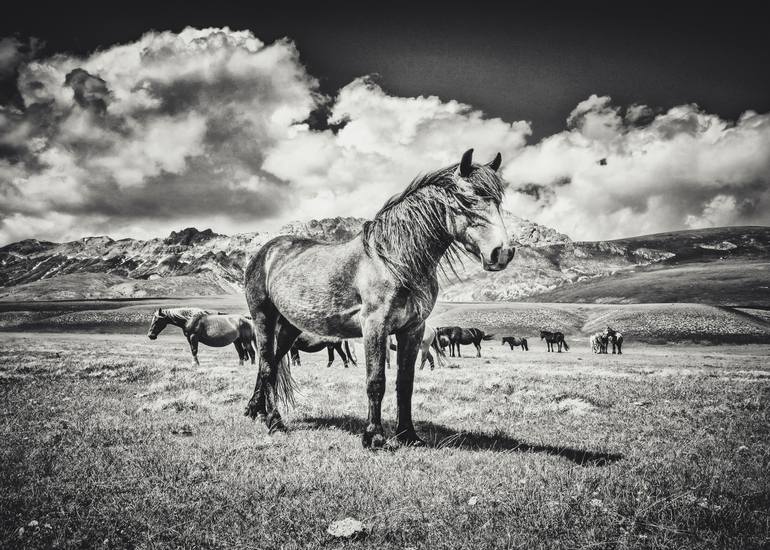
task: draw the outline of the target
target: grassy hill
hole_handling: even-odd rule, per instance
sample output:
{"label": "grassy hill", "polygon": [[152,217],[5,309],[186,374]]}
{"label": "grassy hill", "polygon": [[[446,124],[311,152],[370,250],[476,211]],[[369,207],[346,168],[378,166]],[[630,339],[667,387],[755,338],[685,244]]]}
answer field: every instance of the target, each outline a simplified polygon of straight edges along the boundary
{"label": "grassy hill", "polygon": [[525,301],[542,302],[592,303],[651,303],[672,302],[699,303],[717,305],[749,305],[770,307],[770,261],[740,260],[718,260],[677,264],[663,263],[618,273],[611,276],[579,282],[524,298]]}

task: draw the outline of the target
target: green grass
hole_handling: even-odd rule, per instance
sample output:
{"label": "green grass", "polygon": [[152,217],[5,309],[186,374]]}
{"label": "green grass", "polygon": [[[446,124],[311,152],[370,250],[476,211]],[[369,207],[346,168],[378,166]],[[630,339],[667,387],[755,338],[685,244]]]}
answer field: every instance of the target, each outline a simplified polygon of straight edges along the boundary
{"label": "green grass", "polygon": [[[346,547],[391,548],[760,547],[770,544],[769,414],[770,378],[766,346],[688,348],[629,345],[623,357],[591,355],[582,347],[565,354],[511,351],[493,343],[484,343],[484,357],[453,360],[451,368],[418,372],[414,401],[417,430],[429,441],[429,448],[373,453],[361,449],[360,436],[366,409],[363,368],[324,368],[325,355],[303,355],[303,368],[294,370],[302,392],[298,407],[288,414],[289,433],[273,435],[241,415],[254,383],[254,367],[237,368],[234,350],[201,349],[202,368],[191,369],[186,345],[179,335],[164,335],[155,343],[133,336],[28,335],[0,335],[0,426],[3,442],[0,463],[0,547],[191,547],[250,548]],[[330,523],[348,516],[364,521],[369,535],[356,542],[333,541],[325,532]],[[392,369],[383,412],[391,435],[395,416]]]}

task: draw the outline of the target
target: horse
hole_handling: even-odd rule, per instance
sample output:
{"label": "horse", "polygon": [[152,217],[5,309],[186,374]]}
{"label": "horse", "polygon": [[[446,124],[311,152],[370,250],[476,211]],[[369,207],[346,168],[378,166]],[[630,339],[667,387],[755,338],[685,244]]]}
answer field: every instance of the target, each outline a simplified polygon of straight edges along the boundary
{"label": "horse", "polygon": [[387,444],[380,414],[385,390],[385,361],[389,334],[395,334],[398,346],[396,385],[398,415],[396,441],[402,445],[424,445],[413,426],[412,401],[415,362],[427,319],[438,296],[437,270],[442,259],[451,268],[463,250],[478,259],[485,271],[498,271],[507,267],[514,254],[500,211],[504,190],[498,171],[502,160],[499,154],[488,164],[473,164],[472,149],[465,152],[460,162],[416,178],[402,192],[390,198],[355,238],[341,243],[325,243],[301,236],[283,235],[268,242],[248,261],[244,282],[247,302],[254,321],[260,364],[254,391],[244,414],[264,421],[269,432],[285,429],[277,404],[292,405],[294,385],[285,355],[301,332],[344,339],[363,337],[366,360],[366,390],[369,404],[367,422],[361,439],[364,448],[379,449]]}
{"label": "horse", "polygon": [[[436,328],[426,325],[423,338],[420,344],[421,360],[419,369],[423,370],[426,359],[430,365],[430,370],[434,370],[435,364],[432,354],[429,349],[433,348],[436,353],[439,364],[439,366],[443,366],[445,355],[443,349],[439,346]],[[397,351],[397,346],[393,341],[391,335],[390,340],[390,350]],[[386,354],[386,367],[390,369],[390,353]]]}
{"label": "horse", "polygon": [[502,345],[509,344],[512,351],[516,347],[521,347],[522,351],[528,351],[528,346],[526,338],[517,338],[513,336],[507,337],[502,337]]}
{"label": "horse", "polygon": [[449,327],[439,327],[435,330],[438,338],[439,344],[442,349],[449,346],[450,350],[450,357],[454,357],[454,346],[452,342],[451,335],[455,329],[462,330],[460,327],[447,326]]}
{"label": "horse", "polygon": [[193,358],[193,366],[201,366],[197,356],[199,343],[214,347],[222,347],[233,344],[239,356],[239,365],[243,365],[245,360],[249,358],[254,365],[256,354],[254,346],[256,342],[251,320],[246,316],[234,314],[224,314],[196,308],[171,308],[165,309],[159,308],[154,314],[147,336],[152,340],[157,339],[158,334],[170,324],[181,328],[185,337],[188,341]]}
{"label": "horse", "polygon": [[569,347],[564,339],[564,334],[560,332],[541,331],[540,334],[541,340],[545,339],[547,346],[547,351],[550,352],[554,351],[554,344],[558,345],[558,352],[561,353],[563,344],[565,351],[569,351]]}
{"label": "horse", "polygon": [[[357,367],[357,361],[347,341],[336,339],[318,337],[307,333],[302,333],[295,341],[290,350],[291,362],[292,366],[301,366],[301,362],[299,352],[314,353],[326,349],[328,353],[327,369],[333,364],[335,351],[343,359],[344,368],[348,368],[350,363]],[[345,349],[343,351],[343,344]]]}
{"label": "horse", "polygon": [[605,332],[597,332],[589,337],[589,344],[593,352],[594,353],[603,354],[607,354],[608,338]]}
{"label": "horse", "polygon": [[[622,354],[623,335],[619,332],[613,329],[608,326],[604,333],[609,340],[612,344],[612,354],[616,354],[616,348],[617,350],[617,354]],[[605,353],[607,352],[605,349]]]}
{"label": "horse", "polygon": [[494,338],[494,334],[487,334],[482,330],[475,328],[470,328],[466,329],[458,327],[454,327],[450,334],[450,350],[452,346],[456,346],[457,352],[457,356],[461,357],[460,345],[466,345],[473,344],[477,351],[477,357],[481,357],[481,340],[490,340]]}

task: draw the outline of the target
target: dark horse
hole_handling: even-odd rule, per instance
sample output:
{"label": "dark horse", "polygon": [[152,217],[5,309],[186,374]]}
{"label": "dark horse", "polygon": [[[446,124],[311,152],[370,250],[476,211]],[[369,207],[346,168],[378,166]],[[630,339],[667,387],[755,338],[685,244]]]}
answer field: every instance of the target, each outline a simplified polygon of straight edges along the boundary
{"label": "dark horse", "polygon": [[564,334],[560,332],[541,331],[540,336],[541,340],[545,339],[547,346],[547,351],[551,352],[554,351],[555,343],[558,347],[558,352],[561,353],[562,351],[562,344],[565,350],[565,351],[569,351],[569,347],[564,339]]}
{"label": "dark horse", "polygon": [[[617,349],[617,354],[622,354],[623,335],[619,332],[613,329],[608,326],[604,334],[608,337],[609,341],[612,345],[613,350],[612,353],[615,354]],[[606,354],[606,348],[605,351]]]}
{"label": "dark horse", "polygon": [[522,351],[528,351],[528,346],[526,338],[518,338],[511,336],[507,337],[502,337],[502,343],[504,346],[507,342],[510,346],[511,351],[516,347],[521,347]]}
{"label": "dark horse", "polygon": [[254,321],[260,364],[254,393],[246,409],[246,416],[263,419],[270,430],[284,428],[275,398],[292,403],[293,385],[285,355],[301,332],[343,339],[363,337],[366,360],[367,392],[369,405],[367,425],[362,438],[364,447],[381,448],[386,442],[381,417],[381,406],[385,391],[385,359],[390,333],[396,336],[398,350],[396,386],[398,417],[396,438],[402,444],[424,444],[414,429],[411,407],[416,357],[423,337],[425,321],[435,305],[438,292],[437,270],[442,257],[451,261],[463,249],[478,258],[487,271],[503,270],[514,256],[500,211],[504,188],[497,172],[502,160],[499,154],[487,165],[472,164],[472,150],[468,150],[459,163],[414,179],[404,191],[388,200],[372,220],[365,223],[361,233],[344,243],[324,243],[297,236],[280,236],[266,243],[249,262],[245,275],[246,298]]}
{"label": "dark horse", "polygon": [[447,336],[449,340],[450,352],[450,356],[454,358],[456,347],[458,357],[461,357],[460,345],[468,345],[473,344],[477,351],[477,357],[481,357],[481,340],[490,340],[495,336],[492,334],[487,334],[482,330],[475,328],[470,328],[466,329],[454,326],[456,327],[441,327],[438,331],[443,335]]}
{"label": "dark horse", "polygon": [[[299,352],[314,353],[326,349],[328,353],[327,369],[333,364],[335,351],[343,359],[344,368],[349,368],[349,362],[356,366],[357,362],[353,354],[347,341],[337,339],[323,338],[311,335],[307,333],[302,333],[295,341],[290,350],[291,360],[292,366],[301,366],[301,364]],[[345,349],[343,351],[343,344]]]}
{"label": "dark horse", "polygon": [[250,358],[253,365],[255,363],[254,334],[252,323],[248,318],[242,315],[234,315],[221,314],[197,308],[169,308],[164,310],[159,308],[154,314],[147,336],[152,340],[156,339],[158,335],[166,326],[170,324],[181,328],[190,346],[194,365],[200,366],[197,356],[199,343],[214,347],[222,347],[233,344],[239,356],[239,364],[242,365],[246,359]]}

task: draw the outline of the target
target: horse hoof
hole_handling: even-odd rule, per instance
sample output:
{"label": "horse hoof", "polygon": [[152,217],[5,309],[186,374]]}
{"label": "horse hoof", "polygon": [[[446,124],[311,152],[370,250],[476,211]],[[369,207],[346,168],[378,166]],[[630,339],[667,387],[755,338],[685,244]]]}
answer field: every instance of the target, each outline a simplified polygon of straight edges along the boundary
{"label": "horse hoof", "polygon": [[414,432],[407,432],[403,434],[399,434],[397,437],[400,446],[407,447],[426,447],[426,442],[422,439]]}
{"label": "horse hoof", "polygon": [[384,448],[386,444],[386,440],[383,434],[378,432],[373,432],[365,431],[362,437],[362,441],[363,447],[369,449],[376,450]]}
{"label": "horse hoof", "polygon": [[279,413],[275,411],[264,418],[264,420],[270,434],[280,431],[285,432],[286,428]]}

